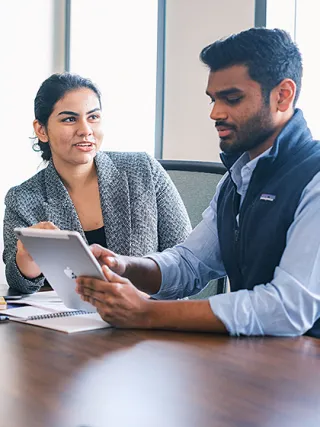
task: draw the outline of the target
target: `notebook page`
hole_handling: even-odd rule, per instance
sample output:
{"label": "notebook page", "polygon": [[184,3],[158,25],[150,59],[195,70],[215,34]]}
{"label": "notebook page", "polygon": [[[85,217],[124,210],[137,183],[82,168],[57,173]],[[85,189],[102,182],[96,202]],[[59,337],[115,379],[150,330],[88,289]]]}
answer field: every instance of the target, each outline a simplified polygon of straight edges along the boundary
{"label": "notebook page", "polygon": [[4,314],[8,316],[18,318],[22,320],[26,320],[29,316],[43,315],[47,315],[49,311],[43,308],[42,308],[31,306],[21,306],[23,307],[18,307],[10,308],[5,310],[1,310],[1,314]]}
{"label": "notebook page", "polygon": [[64,305],[62,301],[57,295],[55,291],[45,291],[43,292],[38,292],[19,300],[11,300],[13,301],[8,300],[9,304],[11,305],[18,304],[16,305],[25,304],[32,306],[45,309],[49,312],[73,311],[77,311],[75,309],[71,309]]}
{"label": "notebook page", "polygon": [[[52,313],[66,311],[77,311],[76,309],[72,309],[65,306],[62,302],[58,303],[42,302],[40,303],[32,301],[28,302],[25,303],[30,306],[40,308]],[[8,303],[11,305],[17,304],[23,304],[26,302],[19,300],[20,302],[12,302]]]}
{"label": "notebook page", "polygon": [[89,313],[91,314],[86,314],[70,316],[53,318],[41,319],[29,321],[25,321],[28,324],[61,331],[67,333],[72,333],[112,327],[109,324],[103,321],[98,313]]}
{"label": "notebook page", "polygon": [[55,291],[40,291],[42,292],[37,292],[29,295],[23,298],[22,301],[26,301],[26,303],[31,302],[43,303],[42,302],[46,303],[50,302],[51,303],[58,303],[62,302],[61,297],[60,299]]}

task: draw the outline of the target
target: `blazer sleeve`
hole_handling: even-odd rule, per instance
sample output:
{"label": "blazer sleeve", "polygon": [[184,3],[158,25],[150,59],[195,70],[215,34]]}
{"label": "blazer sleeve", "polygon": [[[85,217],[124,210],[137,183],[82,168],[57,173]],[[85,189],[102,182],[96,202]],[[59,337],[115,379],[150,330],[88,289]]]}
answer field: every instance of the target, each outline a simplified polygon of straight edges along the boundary
{"label": "blazer sleeve", "polygon": [[32,281],[22,275],[16,263],[17,239],[13,232],[15,227],[28,227],[32,225],[26,218],[27,209],[22,209],[23,207],[27,208],[26,204],[18,204],[17,201],[18,197],[15,193],[15,188],[12,188],[7,194],[5,200],[5,211],[3,229],[4,248],[3,255],[3,260],[5,264],[5,269],[6,277],[9,287],[23,293],[32,293],[38,291],[40,287],[44,284],[44,276],[42,275]]}
{"label": "blazer sleeve", "polygon": [[158,221],[158,250],[162,251],[184,241],[191,231],[191,224],[186,209],[180,196],[170,177],[157,160],[148,155],[148,158],[151,166],[157,201]]}

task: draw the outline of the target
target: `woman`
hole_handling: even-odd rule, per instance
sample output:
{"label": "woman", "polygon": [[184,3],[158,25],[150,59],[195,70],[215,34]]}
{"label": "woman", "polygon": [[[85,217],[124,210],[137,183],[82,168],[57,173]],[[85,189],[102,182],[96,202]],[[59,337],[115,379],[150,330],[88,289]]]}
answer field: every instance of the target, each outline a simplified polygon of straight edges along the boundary
{"label": "woman", "polygon": [[13,228],[18,227],[55,228],[78,231],[89,244],[97,243],[114,251],[126,255],[144,255],[150,252],[161,251],[183,241],[192,229],[184,206],[178,193],[169,177],[156,160],[145,153],[98,152],[103,139],[101,101],[100,92],[90,80],[69,73],[53,75],[43,82],[36,96],[34,106],[35,113],[34,130],[38,140],[37,145],[42,153],[42,158],[49,163],[47,167],[20,185],[10,189],[5,199],[6,208],[4,222],[4,249],[3,258],[6,265],[6,275],[9,286],[21,292],[30,293],[38,290],[45,281],[38,267],[20,242],[14,237]]}

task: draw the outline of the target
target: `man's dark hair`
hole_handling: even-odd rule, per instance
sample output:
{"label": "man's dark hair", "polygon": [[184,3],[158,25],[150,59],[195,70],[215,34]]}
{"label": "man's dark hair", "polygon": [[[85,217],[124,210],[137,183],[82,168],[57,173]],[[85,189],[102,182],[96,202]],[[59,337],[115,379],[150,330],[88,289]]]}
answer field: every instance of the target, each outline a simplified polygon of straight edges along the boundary
{"label": "man's dark hair", "polygon": [[[57,73],[52,75],[41,84],[34,101],[34,111],[35,117],[39,122],[41,124],[47,128],[47,123],[56,103],[66,95],[67,93],[77,89],[86,88],[91,89],[98,97],[100,107],[101,109],[101,95],[99,90],[90,79],[82,77],[76,74],[66,72],[61,74]],[[41,152],[42,159],[46,161],[50,160],[51,154],[50,144],[38,140],[34,145],[34,149]]]}
{"label": "man's dark hair", "polygon": [[278,85],[283,79],[288,78],[293,80],[296,85],[296,93],[294,101],[295,106],[301,90],[302,66],[302,60],[300,51],[287,32],[279,29],[252,28],[250,29],[217,41],[203,49],[200,54],[201,61],[208,66],[211,72],[213,72],[230,67],[234,65],[243,65],[247,66],[250,78],[260,84],[265,103],[269,104],[270,93],[274,87]]}

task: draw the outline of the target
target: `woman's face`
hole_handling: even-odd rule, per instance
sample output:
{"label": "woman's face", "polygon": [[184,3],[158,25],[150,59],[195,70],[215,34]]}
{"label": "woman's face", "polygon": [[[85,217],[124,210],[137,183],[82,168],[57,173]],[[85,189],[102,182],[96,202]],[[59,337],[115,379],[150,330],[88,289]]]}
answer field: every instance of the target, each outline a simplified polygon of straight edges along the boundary
{"label": "woman's face", "polygon": [[101,111],[98,97],[91,89],[85,88],[81,88],[66,93],[64,97],[57,101],[49,118],[46,128],[35,121],[34,125],[38,137],[41,141],[46,142],[50,141],[50,145],[52,156],[54,163],[66,163],[75,165],[86,164],[92,162],[101,145],[103,137]]}

